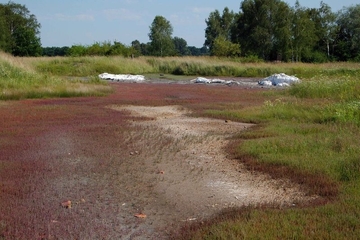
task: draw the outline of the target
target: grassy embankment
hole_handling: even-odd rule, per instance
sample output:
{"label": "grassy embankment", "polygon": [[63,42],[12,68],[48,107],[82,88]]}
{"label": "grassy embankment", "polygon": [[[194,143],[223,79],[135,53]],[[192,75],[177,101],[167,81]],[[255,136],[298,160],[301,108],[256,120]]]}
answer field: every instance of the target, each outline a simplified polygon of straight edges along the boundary
{"label": "grassy embankment", "polygon": [[275,101],[264,101],[263,106],[247,108],[215,109],[206,110],[204,115],[241,121],[258,123],[258,127],[250,131],[239,134],[235,140],[239,142],[234,146],[233,153],[249,167],[277,176],[289,177],[308,186],[309,194],[315,193],[324,197],[326,204],[315,206],[288,209],[249,207],[232,211],[201,225],[184,228],[180,235],[186,239],[357,239],[360,234],[360,146],[360,65],[355,63],[309,64],[293,64],[241,63],[233,61],[208,58],[141,58],[129,60],[121,58],[49,58],[23,59],[25,65],[48,76],[93,76],[102,72],[116,73],[151,74],[157,73],[214,76],[231,76],[262,77],[281,72],[297,76],[303,79],[303,83],[283,91],[267,91]]}
{"label": "grassy embankment", "polygon": [[74,80],[70,80],[57,76],[39,71],[32,65],[37,58],[16,58],[4,53],[0,52],[0,100],[11,100],[31,98],[63,97],[88,96],[99,96],[107,94],[111,92],[111,88],[97,79],[98,78],[92,78],[88,81]]}

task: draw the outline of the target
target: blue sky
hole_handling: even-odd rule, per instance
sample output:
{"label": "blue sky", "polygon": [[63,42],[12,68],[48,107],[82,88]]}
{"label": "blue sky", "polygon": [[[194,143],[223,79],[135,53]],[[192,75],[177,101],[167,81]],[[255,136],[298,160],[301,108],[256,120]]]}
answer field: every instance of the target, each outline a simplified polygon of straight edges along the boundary
{"label": "blue sky", "polygon": [[[37,19],[41,24],[41,40],[43,47],[58,46],[56,47],[71,46],[75,44],[90,45],[95,42],[112,41],[118,41],[129,46],[133,40],[138,40],[143,43],[149,42],[148,34],[150,26],[156,15],[164,16],[173,26],[173,37],[177,36],[185,39],[189,46],[201,47],[205,39],[205,32],[206,24],[204,20],[208,18],[209,13],[217,9],[221,12],[226,7],[235,12],[239,11],[241,0],[153,0],[13,0],[13,2],[25,5],[31,13],[36,15]],[[323,0],[335,12],[341,9],[358,3],[358,0]],[[320,5],[320,0],[299,0],[301,6],[313,8],[318,8]],[[296,0],[283,0],[293,7],[295,4]],[[0,3],[7,3],[8,1],[0,0]]]}

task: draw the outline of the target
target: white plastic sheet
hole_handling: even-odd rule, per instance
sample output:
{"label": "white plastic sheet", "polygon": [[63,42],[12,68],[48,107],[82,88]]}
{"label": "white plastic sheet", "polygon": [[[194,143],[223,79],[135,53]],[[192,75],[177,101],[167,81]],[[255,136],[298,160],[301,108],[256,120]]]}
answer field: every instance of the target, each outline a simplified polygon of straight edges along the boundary
{"label": "white plastic sheet", "polygon": [[145,77],[143,75],[139,75],[123,74],[117,74],[101,73],[103,74],[99,74],[99,78],[104,80],[121,81],[125,81],[140,82],[145,81]]}
{"label": "white plastic sheet", "polygon": [[197,77],[197,78],[192,80],[192,82],[197,83],[201,83],[210,84],[212,83],[225,84],[238,83],[236,82],[231,80],[215,79],[210,79],[202,77]]}
{"label": "white plastic sheet", "polygon": [[302,81],[298,78],[294,76],[290,76],[283,73],[279,73],[281,74],[275,74],[263,79],[258,82],[260,85],[267,86],[271,86],[286,87],[291,85],[292,84],[301,82]]}

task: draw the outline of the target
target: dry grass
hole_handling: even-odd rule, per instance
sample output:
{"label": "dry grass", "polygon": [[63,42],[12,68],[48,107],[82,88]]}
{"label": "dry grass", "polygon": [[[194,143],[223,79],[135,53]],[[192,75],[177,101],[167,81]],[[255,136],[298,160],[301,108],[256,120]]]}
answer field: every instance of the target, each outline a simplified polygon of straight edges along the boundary
{"label": "dry grass", "polygon": [[99,79],[86,81],[72,80],[72,81],[58,77],[52,76],[37,72],[37,70],[33,65],[35,61],[34,59],[18,58],[0,52],[0,99],[5,100],[13,99],[35,98],[58,97],[85,96],[92,96],[96,95],[98,96],[107,94],[112,91],[110,87],[101,83]]}

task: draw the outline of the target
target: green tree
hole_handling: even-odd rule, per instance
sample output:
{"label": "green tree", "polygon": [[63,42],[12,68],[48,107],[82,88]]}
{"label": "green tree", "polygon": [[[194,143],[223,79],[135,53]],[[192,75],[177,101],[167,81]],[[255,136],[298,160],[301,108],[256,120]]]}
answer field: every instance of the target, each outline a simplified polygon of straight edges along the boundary
{"label": "green tree", "polygon": [[[102,43],[98,42],[96,42],[91,45],[87,47],[86,48],[86,55],[94,56],[98,56],[105,55],[106,50],[105,49],[107,48],[104,48]],[[110,45],[107,50],[107,52],[110,48]]]}
{"label": "green tree", "polygon": [[14,44],[12,50],[12,54],[16,56],[39,56],[42,54],[42,50],[41,46],[40,39],[33,30],[34,29],[23,27],[25,26],[19,26],[14,30],[13,34]]}
{"label": "green tree", "polygon": [[42,50],[42,55],[45,56],[66,56],[68,54],[69,48],[70,47],[65,46],[63,47],[43,47]]}
{"label": "green tree", "polygon": [[167,56],[174,55],[175,51],[175,48],[174,43],[172,39],[173,28],[168,20],[161,16],[156,16],[152,23],[150,27],[150,32],[148,35],[151,42],[150,43],[150,52],[152,55],[159,56]]}
{"label": "green tree", "polygon": [[152,47],[150,47],[150,43],[142,43],[140,44],[141,50],[142,55],[146,55],[144,56],[150,55],[150,50],[148,50]]}
{"label": "green tree", "polygon": [[142,55],[141,44],[138,40],[135,40],[131,42],[131,45],[134,50],[135,53],[134,54],[135,56],[139,56]]}
{"label": "green tree", "polygon": [[235,22],[236,16],[233,11],[230,11],[229,8],[225,7],[221,16],[219,10],[215,10],[215,11],[210,13],[208,19],[205,20],[207,26],[205,30],[205,41],[204,46],[208,47],[211,53],[213,48],[213,47],[215,39],[216,39],[221,36],[221,37],[227,41],[231,41],[232,31]]}
{"label": "green tree", "polygon": [[7,24],[5,14],[5,8],[4,6],[0,4],[0,49],[7,52],[10,52],[9,39],[10,41],[11,37],[9,29],[7,26]]}
{"label": "green tree", "polygon": [[191,54],[188,48],[186,40],[182,38],[176,37],[174,37],[173,40],[175,48],[176,54],[177,55],[182,56],[189,55]]}
{"label": "green tree", "polygon": [[236,20],[236,25],[232,34],[232,40],[241,44],[243,55],[255,55],[266,60],[273,60],[281,58],[286,60],[289,54],[290,28],[290,21],[291,11],[289,6],[281,0],[245,0],[241,3],[240,12]]}
{"label": "green tree", "polygon": [[308,9],[300,6],[299,1],[296,1],[295,7],[293,8],[292,29],[291,27],[292,32],[291,45],[292,61],[300,62],[304,56],[309,56],[314,49],[315,45],[318,41],[318,36],[316,35],[316,31],[315,22],[311,18],[311,11]]}
{"label": "green tree", "polygon": [[317,37],[318,41],[316,44],[314,51],[324,56],[325,60],[329,60],[331,53],[330,51],[332,47],[335,40],[335,35],[337,27],[335,22],[336,18],[336,14],[332,12],[330,6],[321,1],[320,8],[316,9],[309,9],[310,15],[310,19],[314,22],[315,26],[315,33]]}
{"label": "green tree", "polygon": [[0,28],[4,29],[3,28],[5,22],[6,29],[0,32],[0,41],[2,41],[1,39],[6,39],[6,45],[0,44],[4,50],[18,56],[35,56],[40,55],[42,50],[41,45],[39,34],[40,34],[40,23],[38,23],[35,15],[31,14],[25,5],[17,4],[10,1],[6,4],[0,4],[0,13],[3,15],[0,18]]}
{"label": "green tree", "polygon": [[69,48],[68,53],[69,56],[76,57],[83,56],[87,55],[87,47],[79,44],[75,45],[73,45]]}
{"label": "green tree", "polygon": [[342,61],[346,61],[353,60],[360,61],[360,4],[344,8],[338,13],[338,17],[336,21],[338,26],[337,36],[334,48],[334,51],[338,59]]}
{"label": "green tree", "polygon": [[133,55],[134,54],[134,50],[131,46],[129,47],[128,47],[120,42],[116,41],[114,41],[114,43],[110,46],[109,50],[108,50],[106,55],[113,55],[111,56],[117,55],[121,55],[125,57],[129,57]]}
{"label": "green tree", "polygon": [[200,48],[198,48],[194,46],[189,46],[188,48],[190,52],[190,55],[195,56],[202,56],[209,55],[209,51],[207,47],[204,46]]}
{"label": "green tree", "polygon": [[222,36],[219,36],[214,40],[212,52],[211,54],[215,56],[233,57],[241,55],[240,54],[240,45],[232,42],[226,39]]}

